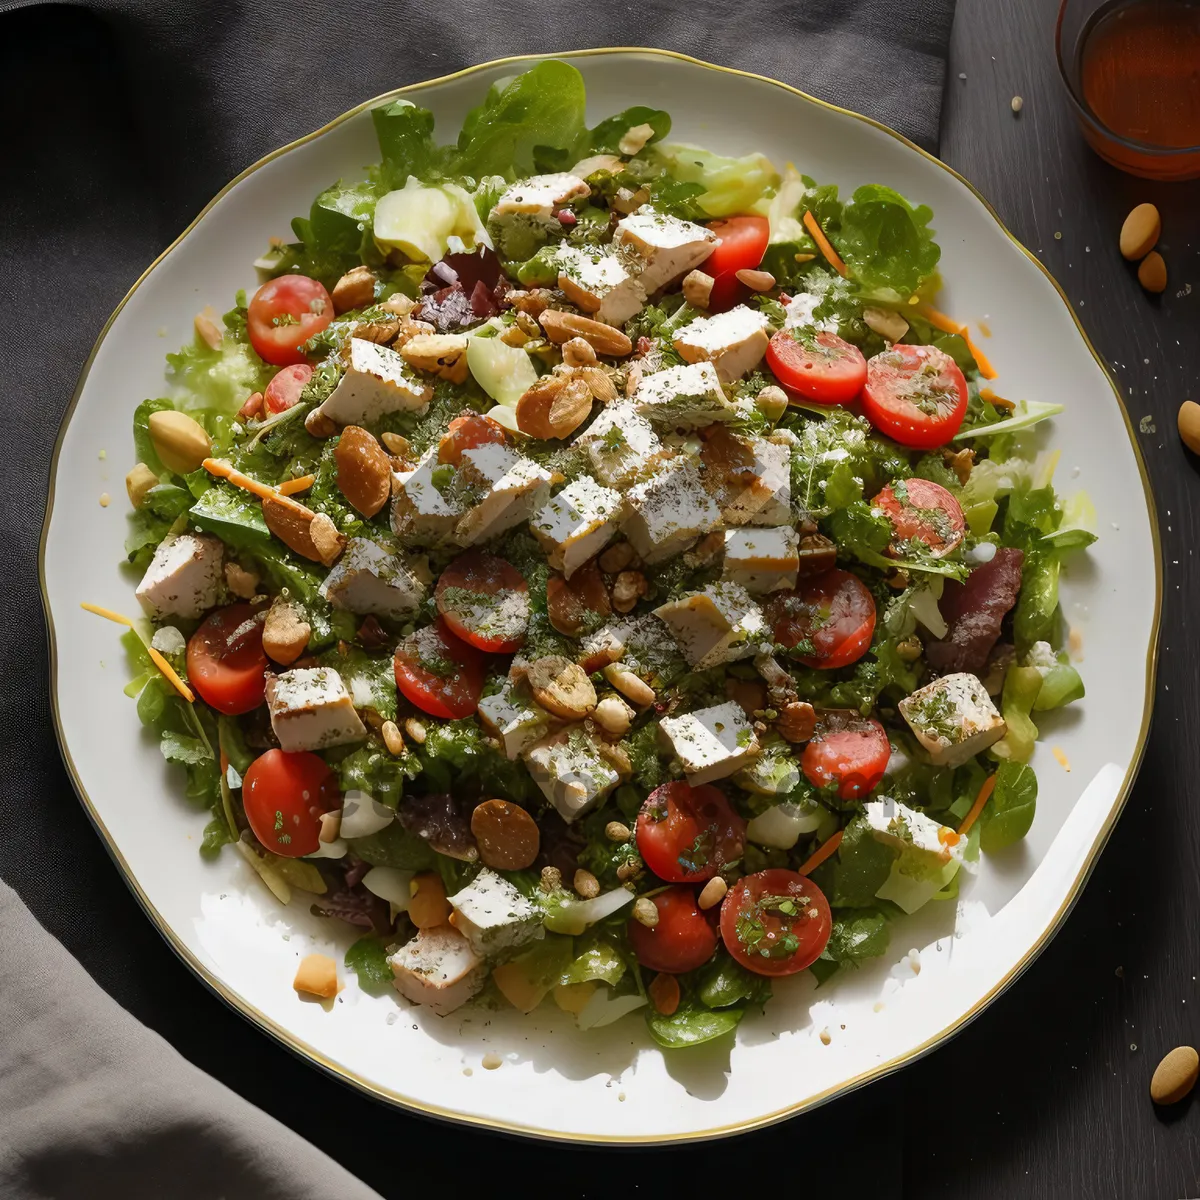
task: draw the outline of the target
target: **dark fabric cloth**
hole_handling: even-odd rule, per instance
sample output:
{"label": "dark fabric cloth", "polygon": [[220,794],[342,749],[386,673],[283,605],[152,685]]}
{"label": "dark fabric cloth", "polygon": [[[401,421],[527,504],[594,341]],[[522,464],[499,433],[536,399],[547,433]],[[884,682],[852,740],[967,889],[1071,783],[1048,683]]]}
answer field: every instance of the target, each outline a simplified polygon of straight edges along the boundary
{"label": "dark fabric cloth", "polygon": [[[0,838],[0,873],[111,994],[201,1066],[241,1085],[295,1128],[312,1108],[344,1099],[336,1087],[271,1049],[275,1086],[239,1064],[230,1047],[258,1037],[230,1020],[174,960],[136,908],[85,818],[61,766],[50,719],[45,643],[38,627],[37,550],[54,438],[88,351],[108,315],[136,277],[227,180],[264,153],[379,92],[508,54],[607,45],[655,45],[769,75],[886,122],[934,150],[953,0],[792,0],[749,0],[733,9],[714,0],[520,4],[453,0],[435,6],[394,1],[187,4],[179,0],[94,0],[73,6],[0,2],[0,111],[5,115],[5,148],[0,170],[0,274],[7,295],[2,348],[8,433],[0,442],[0,531],[4,537],[7,612],[0,626],[0,726],[5,736],[7,776],[0,800],[7,836]],[[356,1186],[297,1137],[285,1162],[287,1131],[200,1074],[106,998],[7,891],[0,889],[0,1195],[352,1196]],[[163,1160],[184,1164],[167,1187],[154,1184]],[[87,1122],[56,1119],[79,1101]],[[186,1097],[175,1103],[133,1103],[145,1095]],[[281,1082],[304,1079],[304,1105]]]}

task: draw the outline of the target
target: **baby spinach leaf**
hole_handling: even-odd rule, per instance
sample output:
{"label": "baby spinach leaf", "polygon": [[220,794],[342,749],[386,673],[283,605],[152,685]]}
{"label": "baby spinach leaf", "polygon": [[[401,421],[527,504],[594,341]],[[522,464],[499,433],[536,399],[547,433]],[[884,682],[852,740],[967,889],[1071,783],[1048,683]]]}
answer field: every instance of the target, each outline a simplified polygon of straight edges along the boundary
{"label": "baby spinach leaf", "polygon": [[998,768],[993,792],[983,810],[980,820],[981,827],[980,844],[984,853],[994,853],[1025,838],[1035,818],[1038,787],[1035,771],[1026,764],[1007,760]]}
{"label": "baby spinach leaf", "polygon": [[836,853],[817,868],[812,877],[834,907],[870,908],[874,904],[877,891],[887,879],[898,853],[895,847],[876,840],[864,818],[858,817],[845,828],[842,841]]}
{"label": "baby spinach leaf", "polygon": [[649,1006],[646,1018],[650,1034],[659,1045],[670,1049],[691,1047],[714,1040],[732,1032],[740,1022],[745,1012],[744,1008],[709,1009],[695,1000],[685,1001],[671,1016],[665,1016]]}
{"label": "baby spinach leaf", "polygon": [[388,189],[402,187],[410,175],[428,183],[440,175],[438,152],[433,140],[434,118],[430,111],[401,98],[372,110],[372,118],[382,157],[381,182]]}
{"label": "baby spinach leaf", "polygon": [[935,269],[940,257],[940,249],[928,224],[933,215],[929,206],[914,207],[894,189],[873,184],[860,187],[853,194],[852,203],[843,209],[837,245],[855,280],[864,287],[873,289],[886,288],[901,296],[911,294]]}
{"label": "baby spinach leaf", "polygon": [[344,960],[346,967],[356,973],[360,987],[371,995],[385,992],[391,985],[394,975],[387,961],[387,952],[384,943],[377,937],[369,935],[357,940],[346,950]]}
{"label": "baby spinach leaf", "polygon": [[672,125],[671,117],[666,111],[642,106],[633,106],[600,123],[591,132],[591,149],[593,153],[620,154],[619,143],[629,130],[647,123],[655,130],[646,144],[652,144],[668,136]]}

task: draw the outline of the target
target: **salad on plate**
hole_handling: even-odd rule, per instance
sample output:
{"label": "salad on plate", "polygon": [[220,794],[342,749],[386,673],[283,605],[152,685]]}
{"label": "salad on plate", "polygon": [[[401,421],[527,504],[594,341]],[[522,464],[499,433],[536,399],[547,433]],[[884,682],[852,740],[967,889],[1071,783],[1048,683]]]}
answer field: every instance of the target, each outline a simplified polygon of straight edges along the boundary
{"label": "salad on plate", "polygon": [[[801,971],[819,981],[886,952],[894,920],[954,896],[980,859],[1024,837],[1035,817],[1037,782],[1030,765],[1040,714],[1081,699],[1085,686],[1064,650],[1057,589],[1063,558],[1095,539],[1087,495],[1059,498],[1052,481],[1058,453],[1034,447],[1025,431],[1060,410],[1053,402],[1003,400],[970,330],[932,306],[939,287],[933,213],[877,183],[849,195],[753,152],[734,158],[672,140],[669,113],[637,106],[588,127],[583,80],[570,65],[549,60],[494,85],[450,145],[436,140],[432,113],[400,98],[371,110],[382,158],[359,180],[332,183],[255,264],[262,279],[222,317],[199,313],[194,342],[168,357],[167,394],[136,407],[127,558],[144,614],[124,636],[135,677],[125,689],[208,820],[200,852],[213,857],[231,843],[276,897],[357,928],[345,961],[366,990],[395,989],[442,1016],[471,1001],[566,1010],[586,1030],[640,1010],[659,1045],[678,1048],[720,1037]],[[332,995],[337,965],[315,955],[294,985]]]}

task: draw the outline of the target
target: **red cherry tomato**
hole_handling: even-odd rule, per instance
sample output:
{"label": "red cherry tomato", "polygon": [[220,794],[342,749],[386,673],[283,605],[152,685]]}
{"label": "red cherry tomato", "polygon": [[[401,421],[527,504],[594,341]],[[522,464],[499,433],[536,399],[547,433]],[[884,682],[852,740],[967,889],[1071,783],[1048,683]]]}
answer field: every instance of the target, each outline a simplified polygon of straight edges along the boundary
{"label": "red cherry tomato", "polygon": [[638,850],[646,864],[659,878],[671,883],[688,883],[708,880],[743,855],[746,823],[734,812],[722,791],[710,785],[694,787],[681,781],[663,784],[648,796],[637,818],[636,834]]}
{"label": "red cherry tomato", "polygon": [[805,665],[819,669],[839,668],[858,661],[870,646],[876,619],[876,608],[872,594],[857,577],[844,570],[833,568],[811,578],[801,580],[797,588],[771,594],[764,607],[764,614],[772,627],[775,641],[790,649],[807,640],[813,648],[813,653],[798,657]]}
{"label": "red cherry tomato", "polygon": [[867,378],[866,360],[858,348],[830,332],[814,333],[784,329],[773,335],[766,352],[766,362],[783,387],[806,400],[822,404],[847,404],[858,396]]}
{"label": "red cherry tomato", "polygon": [[508,439],[504,428],[496,421],[482,414],[467,414],[452,419],[439,443],[438,462],[457,466],[461,463],[462,451],[490,444],[506,444]]}
{"label": "red cherry tomato", "polygon": [[787,869],[774,868],[743,877],[730,889],[722,903],[720,925],[722,939],[731,956],[746,969],[761,975],[776,977],[792,975],[807,967],[818,958],[828,942],[832,926],[831,912],[824,894],[807,878]]}
{"label": "red cherry tomato", "polygon": [[299,857],[314,853],[319,847],[320,815],[341,807],[341,795],[331,768],[316,754],[308,752],[289,753],[273,748],[253,761],[243,778],[242,799],[247,819],[256,838],[270,852],[285,857]]}
{"label": "red cherry tomato", "polygon": [[883,777],[891,755],[891,749],[884,727],[876,719],[864,717],[853,711],[835,711],[822,714],[813,737],[806,746],[801,759],[801,767],[810,782],[819,789],[836,782],[838,798],[845,800],[857,799],[871,791]]}
{"label": "red cherry tomato", "polygon": [[737,270],[758,268],[767,247],[769,236],[769,222],[767,218],[755,216],[737,216],[709,223],[708,227],[719,239],[712,253],[699,268],[715,279],[709,301],[709,311],[715,313],[728,310],[749,294],[749,289],[735,278]]}
{"label": "red cherry tomato", "polygon": [[306,363],[299,363],[282,368],[268,383],[263,398],[268,410],[273,413],[283,412],[299,401],[302,392],[313,373],[313,368]]}
{"label": "red cherry tomato", "polygon": [[262,646],[263,614],[247,603],[229,605],[215,611],[204,620],[189,640],[187,648],[187,669],[190,683],[209,706],[226,715],[238,715],[251,711],[263,703],[267,657]]}
{"label": "red cherry tomato", "polygon": [[530,610],[527,583],[517,568],[498,556],[477,550],[468,550],[452,561],[441,574],[435,590],[436,606],[450,632],[478,649],[491,653],[513,653],[524,643]]}
{"label": "red cherry tomato", "polygon": [[431,715],[449,719],[459,719],[471,715],[476,709],[485,677],[485,660],[480,651],[457,637],[440,621],[422,628],[399,643],[395,652],[394,671],[399,691],[412,703]]}
{"label": "red cherry tomato", "polygon": [[695,892],[687,886],[674,886],[650,898],[658,910],[659,918],[655,926],[649,927],[631,918],[628,924],[628,937],[639,963],[650,970],[674,974],[686,973],[702,965],[712,957],[717,945],[717,936],[709,920],[698,906]]}
{"label": "red cherry tomato", "polygon": [[963,422],[968,401],[967,385],[962,371],[948,355],[935,347],[897,344],[870,359],[867,364],[867,378],[862,394],[863,411],[875,427],[904,446],[921,449],[931,449],[945,444],[957,433]]}
{"label": "red cherry tomato", "polygon": [[911,478],[885,486],[872,501],[873,506],[882,509],[888,516],[896,536],[889,549],[897,556],[904,556],[904,543],[914,539],[923,542],[938,556],[947,554],[959,545],[965,536],[966,520],[958,501],[947,489],[934,482],[918,478]]}
{"label": "red cherry tomato", "polygon": [[248,332],[253,347],[263,360],[273,365],[286,366],[304,362],[305,357],[300,348],[307,340],[327,327],[334,318],[333,303],[327,290],[318,281],[302,275],[285,275],[269,281],[256,292],[248,307]]}

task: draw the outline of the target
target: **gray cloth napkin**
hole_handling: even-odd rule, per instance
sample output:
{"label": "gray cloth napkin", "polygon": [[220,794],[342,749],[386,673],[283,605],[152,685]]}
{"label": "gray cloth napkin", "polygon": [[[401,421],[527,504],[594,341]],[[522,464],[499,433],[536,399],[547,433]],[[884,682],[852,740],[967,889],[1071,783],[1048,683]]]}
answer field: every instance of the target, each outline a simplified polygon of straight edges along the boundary
{"label": "gray cloth napkin", "polygon": [[[87,0],[69,5],[0,0],[0,108],[7,116],[0,183],[0,272],[10,298],[1,346],[9,436],[0,440],[0,531],[5,549],[8,620],[0,622],[0,727],[5,731],[6,777],[0,808],[15,836],[0,838],[0,872],[110,993],[188,1048],[189,1056],[214,1074],[250,1088],[299,1132],[386,1187],[401,1153],[390,1135],[403,1128],[451,1162],[470,1135],[375,1110],[313,1071],[305,1075],[303,1102],[260,1079],[295,1078],[293,1063],[265,1045],[231,1055],[225,1019],[138,914],[74,798],[58,757],[48,712],[46,648],[19,616],[38,611],[37,540],[55,434],[92,341],[128,286],[227,180],[264,153],[382,91],[504,55],[607,45],[657,45],[774,77],[885,122],[927,148],[935,149],[953,0],[746,0],[735,8],[712,0],[545,0],[523,5],[483,0],[449,0],[434,7],[401,0],[298,0],[284,7],[261,0]],[[0,1197],[350,1197],[368,1192],[306,1142],[196,1069],[114,1003],[0,884]],[[362,1127],[352,1140],[331,1116],[353,1105]],[[540,1162],[565,1153],[542,1146]],[[141,397],[114,397],[131,410]]]}

